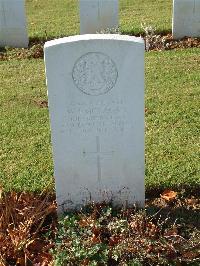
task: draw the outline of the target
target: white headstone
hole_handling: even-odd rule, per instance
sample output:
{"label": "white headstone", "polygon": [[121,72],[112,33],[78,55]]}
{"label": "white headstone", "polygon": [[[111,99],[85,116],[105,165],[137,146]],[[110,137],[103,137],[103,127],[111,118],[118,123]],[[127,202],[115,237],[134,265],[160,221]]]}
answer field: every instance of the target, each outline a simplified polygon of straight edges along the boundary
{"label": "white headstone", "polygon": [[200,37],[200,0],[173,0],[173,19],[172,32],[174,39],[178,39],[182,38],[186,36],[191,37]]}
{"label": "white headstone", "polygon": [[95,33],[99,32],[103,30],[117,28],[118,26],[118,0],[80,0],[80,34],[88,34]]}
{"label": "white headstone", "polygon": [[24,48],[28,46],[28,39],[26,26],[25,9],[25,1],[23,0],[0,0],[0,46],[22,47],[24,47]]}
{"label": "white headstone", "polygon": [[61,212],[67,208],[75,208],[92,201],[98,202],[112,200],[115,205],[122,205],[136,203],[140,206],[144,206],[144,73],[144,44],[142,38],[116,35],[93,34],[95,35],[83,35],[64,38],[47,42],[45,46],[45,58],[52,140],[56,186],[57,201]]}

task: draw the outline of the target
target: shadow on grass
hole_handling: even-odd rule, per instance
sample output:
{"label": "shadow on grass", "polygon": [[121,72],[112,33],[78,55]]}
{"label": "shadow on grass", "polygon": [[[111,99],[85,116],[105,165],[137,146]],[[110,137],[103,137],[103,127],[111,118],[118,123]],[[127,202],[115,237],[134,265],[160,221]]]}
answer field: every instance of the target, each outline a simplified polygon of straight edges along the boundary
{"label": "shadow on grass", "polygon": [[162,220],[167,218],[172,225],[175,221],[179,221],[182,225],[185,224],[193,226],[200,230],[200,184],[196,184],[192,185],[185,184],[180,186],[175,186],[168,188],[177,192],[178,197],[174,200],[167,202],[161,197],[162,193],[166,190],[166,187],[157,187],[147,188],[145,193],[146,203],[146,210],[148,215],[154,215],[157,213],[162,216]]}
{"label": "shadow on grass", "polygon": [[160,197],[160,195],[164,190],[169,189],[179,192],[184,196],[182,197],[188,197],[193,196],[199,198],[200,198],[200,184],[196,184],[197,183],[193,184],[189,184],[175,185],[168,187],[165,186],[167,185],[159,186],[154,186],[148,187],[146,188],[145,197],[148,198],[155,198]]}
{"label": "shadow on grass", "polygon": [[200,230],[200,200],[195,198],[189,199],[184,198],[180,199],[177,199],[168,203],[161,199],[162,198],[158,198],[151,201],[147,201],[146,204],[146,211],[148,216],[150,216],[154,217],[153,220],[158,220],[159,216],[162,221],[166,220],[168,225],[170,225],[177,224],[178,229],[185,232],[184,233],[185,237],[187,237],[189,233],[191,233],[192,228],[196,228],[196,229]]}
{"label": "shadow on grass", "polygon": [[42,37],[30,37],[29,40],[29,46],[28,46],[29,48],[33,46],[34,45],[39,44],[43,44],[48,41],[60,38],[67,37],[65,36],[47,36],[49,37],[45,36],[40,36]]}
{"label": "shadow on grass", "polygon": [[[121,34],[126,35],[135,36],[139,37],[140,36],[145,37],[146,35],[145,31],[143,29],[142,31],[140,30],[136,31],[134,30],[123,30],[122,29]],[[156,30],[155,30],[154,34],[156,35],[165,36],[172,33],[171,29],[167,29],[162,31]]]}
{"label": "shadow on grass", "polygon": [[[175,49],[182,49],[187,48],[200,47],[200,38],[192,38],[186,37],[180,40],[173,40],[173,38],[169,31],[157,32],[153,33],[153,35],[148,35],[144,33],[140,33],[136,34],[135,32],[127,31],[123,31],[122,34],[126,34],[134,36],[143,36],[145,41],[146,50],[149,51],[153,50],[158,51],[170,50]],[[51,36],[49,37],[30,37],[29,44],[28,48],[14,48],[8,47],[0,48],[0,60],[3,61],[14,59],[36,59],[44,57],[44,42],[60,38],[66,37],[68,36]]]}

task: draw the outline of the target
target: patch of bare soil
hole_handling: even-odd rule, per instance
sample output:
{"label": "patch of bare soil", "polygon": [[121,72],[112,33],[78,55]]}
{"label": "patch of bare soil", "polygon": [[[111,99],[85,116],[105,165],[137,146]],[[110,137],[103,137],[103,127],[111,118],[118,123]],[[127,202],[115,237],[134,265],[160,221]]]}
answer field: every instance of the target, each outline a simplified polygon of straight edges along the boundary
{"label": "patch of bare soil", "polygon": [[34,101],[37,106],[41,108],[48,108],[48,101],[44,100],[36,100],[38,101]]}
{"label": "patch of bare soil", "polygon": [[[173,40],[172,35],[170,34],[165,35],[151,34],[147,34],[143,37],[145,41],[146,52],[147,51],[153,51],[151,50],[161,51],[166,50],[181,49],[197,47],[200,47],[200,38],[196,38],[186,37],[180,40]],[[43,49],[45,41],[43,40],[36,39],[31,41],[29,47],[27,48],[0,48],[0,61],[15,59],[21,60],[24,59],[30,59],[34,58],[36,59],[45,57],[44,56],[44,54]]]}
{"label": "patch of bare soil", "polygon": [[[54,255],[60,256],[64,251],[70,254],[69,260],[67,265],[90,265],[90,259],[86,259],[76,258],[71,238],[77,231],[80,238],[81,247],[87,246],[85,250],[93,250],[101,245],[107,248],[109,256],[107,264],[96,264],[99,265],[122,265],[132,259],[136,258],[143,262],[139,265],[162,265],[159,261],[173,261],[178,263],[172,265],[189,265],[194,262],[196,266],[200,261],[200,199],[194,196],[184,197],[181,192],[177,192],[170,190],[166,190],[157,198],[146,200],[145,212],[135,208],[116,210],[112,210],[107,204],[93,204],[81,212],[75,213],[73,218],[73,214],[66,216],[64,223],[69,225],[69,228],[62,228],[62,234],[58,236],[59,229],[57,221],[55,197],[47,193],[39,195],[34,194],[9,192],[5,193],[0,189],[0,266],[13,265],[24,266],[29,265],[42,266],[53,265],[54,259],[51,250],[54,249]],[[116,259],[116,252],[119,252],[120,256]],[[59,242],[59,247],[55,245]]]}
{"label": "patch of bare soil", "polygon": [[33,59],[43,58],[44,56],[43,48],[44,44],[43,42],[39,42],[37,43],[33,43],[27,48],[10,48],[6,47],[6,48],[0,50],[0,61],[2,61],[16,59],[20,60],[25,59],[30,59],[35,58]]}
{"label": "patch of bare soil", "polygon": [[145,42],[145,46],[147,51],[155,50],[158,51],[178,49],[193,48],[195,47],[198,48],[200,47],[200,38],[198,38],[186,37],[180,40],[174,40],[171,33],[163,36],[161,35],[147,34],[144,38]]}

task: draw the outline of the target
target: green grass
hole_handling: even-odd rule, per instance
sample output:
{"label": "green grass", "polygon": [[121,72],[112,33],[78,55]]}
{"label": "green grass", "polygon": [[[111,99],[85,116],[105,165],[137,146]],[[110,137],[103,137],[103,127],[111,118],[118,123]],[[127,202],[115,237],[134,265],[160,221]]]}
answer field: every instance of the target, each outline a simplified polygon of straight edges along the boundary
{"label": "green grass", "polygon": [[50,0],[46,1],[40,0],[36,1],[28,0],[26,2],[26,9],[28,21],[28,25],[29,35],[32,38],[47,38],[65,36],[78,34],[79,28],[79,21],[78,0]]}
{"label": "green grass", "polygon": [[[200,52],[197,48],[175,51],[146,53],[146,176],[146,187],[176,187],[180,185],[195,185],[200,184],[199,165],[199,112],[200,78],[198,71],[200,60]],[[48,110],[39,106],[38,101],[47,99],[45,81],[44,64],[42,59],[32,59],[30,60],[13,60],[0,62],[0,93],[1,97],[0,106],[0,162],[0,181],[6,189],[40,191],[46,187],[53,184],[53,167],[51,149]]]}
{"label": "green grass", "polygon": [[47,109],[38,107],[36,102],[46,98],[45,77],[43,60],[24,60],[22,61],[5,61],[0,63],[1,72],[0,87],[1,100],[0,107],[1,113],[0,118],[1,130],[0,137],[1,147],[0,151],[1,163],[0,171],[1,179],[7,189],[12,188],[19,190],[36,190],[41,189],[50,183],[53,175],[51,155],[49,122]]}
{"label": "green grass", "polygon": [[[34,1],[30,0],[26,0],[26,8],[28,23],[29,36],[32,38],[53,38],[63,36],[75,35],[79,33],[79,11],[78,0],[50,0],[46,1],[40,0]],[[120,0],[120,28],[123,33],[130,34],[137,34],[144,31],[141,27],[141,23],[156,27],[158,32],[167,32],[171,31],[172,7],[172,0]]]}
{"label": "green grass", "polygon": [[[146,184],[148,188],[164,186],[176,186],[186,184],[199,184],[200,179],[198,170],[199,148],[198,136],[199,132],[198,123],[198,111],[200,79],[197,73],[200,53],[198,49],[189,49],[176,51],[146,53],[146,105],[147,109],[146,116]],[[40,107],[37,103],[41,100],[47,100],[46,93],[44,65],[42,59],[20,60],[0,61],[0,80],[1,100],[0,105],[1,139],[0,157],[1,161],[0,174],[0,179],[6,189],[31,190],[41,190],[48,185],[53,183],[53,167],[51,151],[48,109]],[[48,0],[48,4],[41,0],[35,1],[27,0],[26,5],[29,33],[30,38],[51,38],[69,35],[78,34],[79,30],[78,0]],[[171,23],[172,1],[168,0],[147,0],[143,1],[135,0],[120,0],[120,28],[123,33],[134,34],[142,33],[141,22],[147,25],[156,26],[158,32],[170,31]]]}
{"label": "green grass", "polygon": [[146,119],[146,167],[147,185],[154,185],[173,186],[200,183],[199,158],[200,158],[199,139],[200,128],[199,123],[200,109],[199,111],[200,91],[200,77],[197,73],[200,61],[199,59],[200,53],[199,49],[185,49],[187,50],[171,51],[162,53],[158,52],[147,53],[146,60],[146,106],[147,110]]}
{"label": "green grass", "polygon": [[120,27],[122,32],[128,34],[138,34],[144,31],[142,27],[141,28],[141,23],[155,27],[157,32],[171,32],[172,16],[172,0],[142,0],[144,1],[138,0],[120,0]]}
{"label": "green grass", "polygon": [[[200,111],[199,107],[200,97],[200,76],[198,71],[200,63],[200,49],[189,49],[158,52],[149,52],[145,54],[146,72],[146,90],[145,94],[146,108],[146,132],[146,148],[145,152],[146,164],[146,174],[145,179],[147,191],[170,187],[174,189],[181,187],[200,188],[200,180],[199,157],[200,159],[199,123]],[[47,100],[43,59],[26,59],[16,60],[19,50],[9,49],[7,53],[7,61],[0,61],[0,190],[2,185],[5,191],[10,190],[40,192],[47,189],[54,190],[53,167],[48,109],[42,107],[39,103]],[[78,0],[26,0],[29,35],[30,39],[48,39],[75,34],[79,34]],[[94,240],[94,232],[90,228],[79,228],[80,222],[77,218],[73,215],[71,220],[67,218],[61,220],[57,238],[50,241],[55,243],[54,256],[60,266],[63,259],[79,263],[84,257],[93,261],[108,261],[108,245],[104,243],[94,243],[88,248],[86,238]],[[142,33],[141,23],[148,25],[155,26],[158,32],[171,32],[171,22],[172,0],[120,0],[120,31],[125,34],[137,34]],[[199,231],[193,227],[198,225],[198,205],[191,206],[185,199],[181,204],[178,197],[176,206],[172,206],[171,201],[167,207],[158,201],[155,209],[153,205],[147,205],[147,211],[142,219],[141,212],[131,217],[134,223],[139,220],[142,224],[145,216],[150,214],[150,222],[153,217],[158,225],[165,229],[160,221],[167,221],[167,228],[174,228],[175,222],[178,218],[179,235],[181,230],[183,234],[182,240],[191,236],[192,250],[194,254],[193,241],[198,243]],[[149,227],[146,223],[141,225],[144,231],[133,231],[134,249],[137,245],[139,251],[134,255],[142,262],[142,257],[150,259],[148,250],[149,246]],[[15,195],[11,194],[16,202],[18,207],[9,201],[14,212],[9,211],[9,204],[3,204],[5,214],[12,218],[13,223],[17,222],[16,215],[24,216],[21,204],[25,204],[24,209],[31,221],[30,213],[34,213],[34,206],[17,200]],[[117,232],[127,240],[122,248],[126,248],[130,242],[131,231],[127,231],[127,237],[124,233],[124,221],[127,228],[128,217],[123,220],[119,214],[118,219],[114,216],[113,230],[121,230]],[[161,235],[160,242],[151,242],[156,247],[162,247],[166,243],[166,239]],[[94,220],[96,226],[105,227],[105,219]],[[71,234],[74,238],[67,250],[65,246],[68,242],[64,240]],[[142,239],[145,235],[146,246],[142,244],[143,249],[138,246],[138,239]],[[156,259],[163,259],[158,248],[158,254],[155,253]],[[143,265],[135,262],[126,265]],[[119,253],[123,254],[122,250],[119,244]],[[44,213],[49,209],[44,205]],[[14,225],[16,229],[21,228],[21,221],[20,226]],[[107,221],[112,220],[109,214]],[[2,223],[3,228],[8,220]],[[182,252],[184,247],[179,243]],[[188,242],[183,241],[187,248]],[[166,220],[164,215],[171,219]],[[166,247],[161,250],[165,253]],[[45,225],[45,231],[49,228]],[[177,240],[175,234],[173,240]],[[12,253],[9,252],[9,260]]]}

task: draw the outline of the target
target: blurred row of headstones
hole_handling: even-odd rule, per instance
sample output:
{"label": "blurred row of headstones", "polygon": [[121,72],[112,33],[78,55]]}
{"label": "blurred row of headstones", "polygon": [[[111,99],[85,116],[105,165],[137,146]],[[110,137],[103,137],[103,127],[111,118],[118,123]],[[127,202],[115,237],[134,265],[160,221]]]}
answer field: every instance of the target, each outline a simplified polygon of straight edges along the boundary
{"label": "blurred row of headstones", "polygon": [[173,3],[173,9],[172,30],[172,34],[175,40],[176,39],[180,39],[186,36],[189,37],[200,37],[200,0],[174,0]]}
{"label": "blurred row of headstones", "polygon": [[17,47],[28,47],[28,41],[29,43],[28,37],[26,20],[25,9],[25,1],[23,0],[0,0],[0,46],[2,47],[6,46]]}
{"label": "blurred row of headstones", "polygon": [[[28,47],[28,41],[27,26],[25,12],[25,0],[0,0],[0,46],[23,47]],[[119,0],[79,0],[80,10],[80,34],[95,33],[107,29],[118,28]],[[186,36],[195,37],[200,37],[200,0],[173,0],[173,8],[172,31],[174,39],[179,39]]]}

